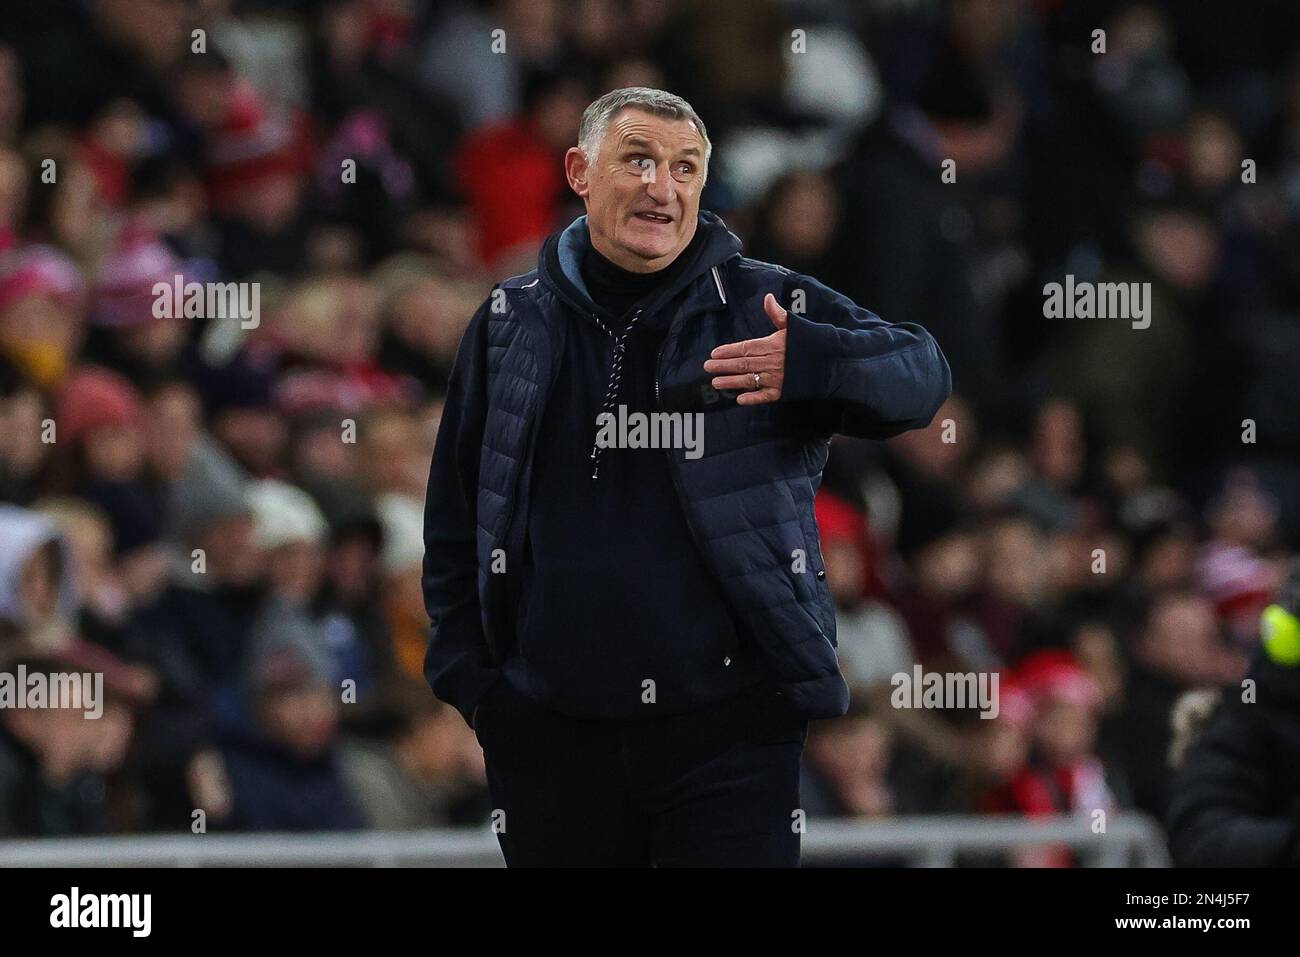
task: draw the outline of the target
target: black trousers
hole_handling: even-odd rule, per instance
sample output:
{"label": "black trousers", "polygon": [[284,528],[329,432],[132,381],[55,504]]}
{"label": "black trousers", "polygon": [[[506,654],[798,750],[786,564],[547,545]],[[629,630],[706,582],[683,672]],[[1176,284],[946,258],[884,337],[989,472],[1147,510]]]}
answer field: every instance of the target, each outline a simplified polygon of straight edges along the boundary
{"label": "black trousers", "polygon": [[484,751],[494,823],[507,866],[695,866],[798,867],[803,816],[799,800],[799,767],[809,721],[792,713],[774,686],[764,684],[717,704],[683,714],[628,721],[581,719],[559,714],[540,705],[502,680],[484,696],[475,719],[476,733]]}

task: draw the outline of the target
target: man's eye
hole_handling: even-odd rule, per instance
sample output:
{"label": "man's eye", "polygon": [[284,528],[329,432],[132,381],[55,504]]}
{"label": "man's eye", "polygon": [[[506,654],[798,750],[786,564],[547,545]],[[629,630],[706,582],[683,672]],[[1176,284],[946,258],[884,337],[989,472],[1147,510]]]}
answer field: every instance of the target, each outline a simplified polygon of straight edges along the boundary
{"label": "man's eye", "polygon": [[650,158],[644,157],[638,157],[631,160],[632,165],[640,169],[646,169],[651,162]]}

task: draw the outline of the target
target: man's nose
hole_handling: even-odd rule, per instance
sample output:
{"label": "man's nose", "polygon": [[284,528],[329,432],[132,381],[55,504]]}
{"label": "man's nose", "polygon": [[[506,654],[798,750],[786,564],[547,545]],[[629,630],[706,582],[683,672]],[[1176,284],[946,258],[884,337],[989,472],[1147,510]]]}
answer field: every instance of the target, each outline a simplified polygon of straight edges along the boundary
{"label": "man's nose", "polygon": [[665,164],[655,169],[655,175],[646,182],[647,193],[656,203],[664,205],[672,201],[674,193],[673,184],[674,182],[669,172],[668,166]]}

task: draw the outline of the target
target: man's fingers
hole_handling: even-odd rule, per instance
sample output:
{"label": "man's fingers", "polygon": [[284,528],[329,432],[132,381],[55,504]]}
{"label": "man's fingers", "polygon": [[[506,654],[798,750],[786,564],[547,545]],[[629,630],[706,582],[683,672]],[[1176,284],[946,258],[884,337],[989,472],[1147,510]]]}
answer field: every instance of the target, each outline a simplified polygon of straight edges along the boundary
{"label": "man's fingers", "polygon": [[705,372],[720,375],[736,375],[758,373],[779,372],[782,364],[774,360],[774,354],[769,354],[754,356],[743,356],[727,359],[707,359],[703,366]]}
{"label": "man's fingers", "polygon": [[777,401],[781,394],[778,388],[766,388],[742,393],[736,398],[737,405],[752,405],[769,403]]}
{"label": "man's fingers", "polygon": [[[711,385],[716,389],[721,391],[730,390],[740,390],[755,391],[753,374],[738,374],[715,377],[711,381]],[[773,374],[767,373],[759,373],[761,386],[764,390],[769,386],[778,387],[780,382],[775,380]]]}
{"label": "man's fingers", "polygon": [[[713,374],[712,387],[724,391],[738,390],[737,403],[741,405],[751,405],[776,402],[781,396],[788,315],[770,292],[764,299],[762,307],[777,331],[765,337],[723,344],[712,350],[710,357],[703,366],[705,372]],[[754,389],[754,374],[760,374],[759,388]]]}
{"label": "man's fingers", "polygon": [[732,359],[743,356],[758,357],[784,352],[777,338],[778,332],[766,337],[723,344],[712,350],[710,354],[711,360],[722,359]]}
{"label": "man's fingers", "polygon": [[720,391],[727,390],[737,390],[752,389],[754,383],[752,375],[728,375],[713,378],[710,383],[713,388]]}
{"label": "man's fingers", "polygon": [[776,297],[769,292],[764,299],[764,309],[770,319],[778,330],[785,329],[788,323],[788,312],[777,301]]}

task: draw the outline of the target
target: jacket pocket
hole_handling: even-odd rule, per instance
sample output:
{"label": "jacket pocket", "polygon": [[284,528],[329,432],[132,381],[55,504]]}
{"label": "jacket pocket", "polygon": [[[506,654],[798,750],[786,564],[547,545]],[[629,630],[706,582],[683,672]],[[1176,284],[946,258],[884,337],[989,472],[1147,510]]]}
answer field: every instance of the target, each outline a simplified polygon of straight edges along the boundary
{"label": "jacket pocket", "polygon": [[837,647],[834,600],[829,587],[824,558],[821,548],[818,530],[814,521],[810,546],[810,571],[814,585],[815,617],[831,644]]}

